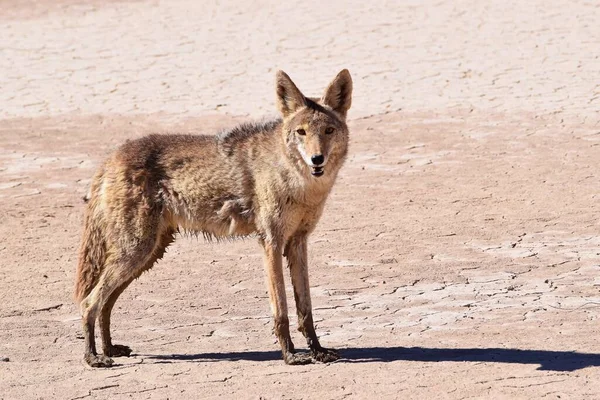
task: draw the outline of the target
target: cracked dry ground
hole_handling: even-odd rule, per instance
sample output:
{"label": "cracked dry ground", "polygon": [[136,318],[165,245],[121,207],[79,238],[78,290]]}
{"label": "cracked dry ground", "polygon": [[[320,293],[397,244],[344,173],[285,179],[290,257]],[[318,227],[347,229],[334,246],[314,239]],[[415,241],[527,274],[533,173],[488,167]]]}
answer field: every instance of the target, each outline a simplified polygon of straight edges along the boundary
{"label": "cracked dry ground", "polygon": [[[3,1],[0,16],[0,264],[0,399],[66,398],[263,398],[267,399],[464,398],[595,398],[599,391],[598,308],[600,304],[600,262],[598,157],[600,153],[598,27],[598,6],[584,2],[421,2],[417,3],[333,2],[314,13],[310,2],[278,4],[276,8],[206,4],[174,0],[165,4],[151,1],[62,1],[30,3]],[[309,245],[314,314],[323,345],[340,348],[344,358],[337,363],[292,367],[282,364],[272,328],[260,251],[254,240],[216,244],[180,237],[162,261],[127,290],[116,305],[113,320],[115,342],[130,345],[136,353],[108,371],[84,367],[80,321],[71,294],[83,213],[82,197],[99,162],[122,141],[152,132],[213,133],[236,122],[274,112],[272,77],[275,66],[288,70],[301,89],[315,95],[342,66],[354,73],[356,99],[350,112],[352,137],[350,156]],[[331,38],[327,52],[314,44],[323,34]],[[279,15],[294,15],[298,24],[289,24]],[[247,29],[255,30],[249,41],[241,40]],[[299,333],[294,333],[297,346],[304,345]]]}
{"label": "cracked dry ground", "polygon": [[571,134],[554,134],[566,128],[557,117],[535,118],[527,114],[511,116],[460,112],[444,115],[396,113],[351,121],[353,148],[318,230],[312,235],[310,257],[314,307],[319,331],[324,344],[341,348],[344,359],[334,364],[293,367],[283,365],[272,333],[258,245],[252,240],[213,245],[181,237],[162,261],[124,293],[114,314],[114,338],[135,348],[135,357],[119,359],[120,365],[109,370],[88,370],[81,361],[83,345],[76,308],[69,300],[83,207],[80,199],[99,160],[126,137],[131,138],[153,130],[214,131],[239,119],[220,117],[193,118],[182,124],[162,126],[159,118],[81,118],[6,121],[1,130],[2,258],[2,301],[1,350],[11,361],[2,365],[1,397],[108,397],[142,392],[149,398],[182,398],[240,394],[250,398],[428,397],[444,393],[453,398],[491,395],[527,398],[566,395],[593,396],[598,389],[598,365],[599,245],[594,171],[600,137],[595,126],[581,126]]}

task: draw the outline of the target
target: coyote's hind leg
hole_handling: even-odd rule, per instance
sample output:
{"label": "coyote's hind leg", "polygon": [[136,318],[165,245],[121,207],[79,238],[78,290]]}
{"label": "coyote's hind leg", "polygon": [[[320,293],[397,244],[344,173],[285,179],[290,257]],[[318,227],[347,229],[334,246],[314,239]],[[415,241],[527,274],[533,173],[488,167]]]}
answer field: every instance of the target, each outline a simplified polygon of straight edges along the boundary
{"label": "coyote's hind leg", "polygon": [[[126,249],[119,248],[119,244],[114,244],[113,253],[117,255],[108,260],[96,286],[81,304],[83,321],[83,326],[86,345],[84,358],[91,367],[111,367],[114,361],[107,354],[98,355],[96,351],[94,332],[95,319],[101,316],[101,326],[103,330],[103,345],[110,344],[110,318],[106,318],[110,313],[115,302],[118,297],[131,281],[140,275],[156,253],[157,233],[150,233],[142,240],[132,238],[126,241],[121,237],[122,241],[126,243],[137,243],[132,248]],[[109,345],[106,349],[110,352],[114,350]],[[121,348],[121,352],[127,352],[127,348]]]}
{"label": "coyote's hind leg", "polygon": [[132,351],[130,347],[122,345],[118,345],[112,344],[110,329],[111,312],[118,298],[134,279],[132,277],[115,290],[110,296],[102,308],[98,319],[100,327],[102,339],[103,354],[108,357],[112,357],[129,356]]}
{"label": "coyote's hind leg", "polygon": [[162,258],[167,248],[173,241],[175,231],[169,228],[162,233],[156,247],[152,252],[150,258],[142,268],[137,273],[124,283],[111,294],[108,300],[102,308],[99,318],[99,323],[101,328],[103,349],[104,355],[110,357],[129,356],[132,351],[130,347],[116,344],[112,344],[110,329],[111,313],[115,303],[118,298],[134,279],[135,279],[143,272],[151,268],[158,259]]}
{"label": "coyote's hind leg", "polygon": [[99,281],[92,291],[81,303],[83,328],[85,341],[85,347],[84,360],[92,367],[111,367],[114,361],[106,355],[98,355],[96,350],[94,329],[97,316],[99,310],[104,307],[113,292],[119,288],[122,283],[119,277],[113,274],[104,272],[100,278]]}

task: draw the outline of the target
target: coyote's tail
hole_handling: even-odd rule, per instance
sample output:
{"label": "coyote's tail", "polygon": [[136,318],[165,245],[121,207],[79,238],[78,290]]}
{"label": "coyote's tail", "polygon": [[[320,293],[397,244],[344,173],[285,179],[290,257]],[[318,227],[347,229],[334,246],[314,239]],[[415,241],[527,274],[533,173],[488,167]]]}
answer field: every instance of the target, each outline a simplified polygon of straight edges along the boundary
{"label": "coyote's tail", "polygon": [[79,303],[87,297],[97,283],[105,264],[106,258],[106,242],[104,233],[101,225],[95,216],[93,210],[87,209],[86,218],[82,241],[79,253],[79,260],[76,274],[74,296],[75,300]]}
{"label": "coyote's tail", "polygon": [[93,289],[97,283],[104,268],[107,257],[106,226],[103,222],[104,217],[102,210],[98,209],[99,205],[99,201],[97,187],[103,180],[103,171],[101,170],[97,175],[92,183],[92,187],[84,199],[87,205],[84,228],[79,254],[79,260],[76,272],[74,294],[74,298],[77,303],[81,303],[89,294]]}

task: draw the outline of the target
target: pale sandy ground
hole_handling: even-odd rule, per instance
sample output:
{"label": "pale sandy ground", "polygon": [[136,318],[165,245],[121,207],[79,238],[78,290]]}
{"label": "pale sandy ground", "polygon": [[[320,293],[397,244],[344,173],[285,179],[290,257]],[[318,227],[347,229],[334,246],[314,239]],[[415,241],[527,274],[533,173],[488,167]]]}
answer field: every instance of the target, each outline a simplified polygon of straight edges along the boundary
{"label": "pale sandy ground", "polygon": [[[155,398],[343,399],[432,398],[595,398],[600,396],[600,355],[598,309],[600,302],[599,169],[600,143],[600,9],[597,2],[545,1],[278,2],[102,1],[2,1],[0,6],[0,360],[0,399]],[[77,307],[70,300],[83,212],[82,197],[96,166],[117,144],[153,131],[213,132],[245,119],[274,115],[272,78],[277,68],[285,69],[305,92],[317,95],[339,69],[349,67],[355,82],[351,154],[311,243],[310,262],[317,329],[325,345],[342,349],[342,361],[291,368],[282,362],[273,336],[259,249],[253,240],[218,245],[181,237],[162,262],[124,293],[114,312],[114,341],[131,345],[135,354],[110,370],[91,370],[82,363],[83,344]],[[296,344],[305,344],[296,331]]]}

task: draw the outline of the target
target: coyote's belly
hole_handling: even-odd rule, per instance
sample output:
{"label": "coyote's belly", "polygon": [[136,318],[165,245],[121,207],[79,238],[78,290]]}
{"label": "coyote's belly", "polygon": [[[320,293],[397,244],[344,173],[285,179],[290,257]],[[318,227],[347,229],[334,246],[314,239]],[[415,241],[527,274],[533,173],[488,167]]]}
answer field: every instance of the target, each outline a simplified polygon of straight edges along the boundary
{"label": "coyote's belly", "polygon": [[169,217],[169,225],[189,233],[202,234],[208,238],[220,238],[249,235],[256,231],[252,201],[252,188],[246,184],[249,180],[245,171],[230,160],[222,157],[212,146],[199,147],[196,151],[202,156],[187,159],[185,163],[177,164],[179,168],[172,168],[168,179],[163,181],[162,188],[163,198]]}
{"label": "coyote's belly", "polygon": [[241,200],[233,200],[229,199],[224,201],[219,201],[207,202],[204,206],[201,204],[188,205],[181,202],[172,205],[169,211],[170,217],[170,225],[182,231],[197,234],[202,234],[208,238],[221,238],[241,236],[247,236],[256,232],[256,226],[254,220],[254,215],[252,209],[244,207]]}

